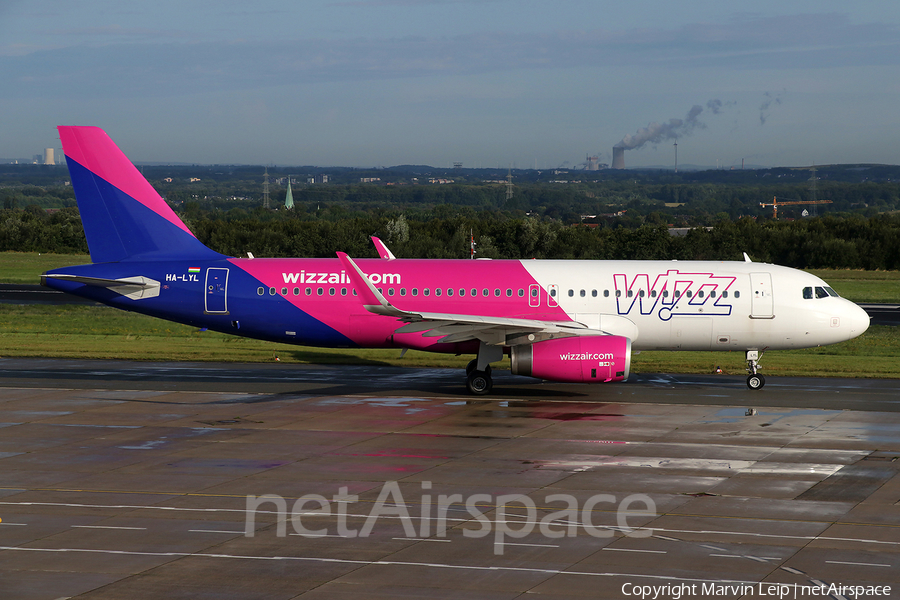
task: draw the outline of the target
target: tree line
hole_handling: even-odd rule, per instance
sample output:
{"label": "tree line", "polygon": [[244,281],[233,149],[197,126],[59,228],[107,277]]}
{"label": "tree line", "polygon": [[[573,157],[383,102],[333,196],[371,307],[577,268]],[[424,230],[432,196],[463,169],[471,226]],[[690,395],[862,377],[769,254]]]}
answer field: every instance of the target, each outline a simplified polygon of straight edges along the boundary
{"label": "tree line", "polygon": [[[443,205],[420,211],[376,211],[369,213],[328,210],[324,215],[265,211],[206,211],[193,206],[182,212],[182,217],[201,242],[221,253],[234,256],[281,257],[333,257],[338,250],[356,257],[377,257],[369,237],[379,235],[400,258],[468,258],[470,235],[475,235],[477,258],[716,260],[740,260],[745,251],[755,260],[800,268],[831,268],[900,270],[900,214],[883,214],[867,217],[857,214],[837,215],[788,221],[720,218],[712,227],[691,229],[686,235],[672,236],[664,216],[650,214],[637,226],[629,227],[612,218],[595,224],[570,224],[547,217],[517,215],[506,212]],[[36,206],[0,209],[0,250],[51,253],[88,253],[77,207],[48,212]]]}

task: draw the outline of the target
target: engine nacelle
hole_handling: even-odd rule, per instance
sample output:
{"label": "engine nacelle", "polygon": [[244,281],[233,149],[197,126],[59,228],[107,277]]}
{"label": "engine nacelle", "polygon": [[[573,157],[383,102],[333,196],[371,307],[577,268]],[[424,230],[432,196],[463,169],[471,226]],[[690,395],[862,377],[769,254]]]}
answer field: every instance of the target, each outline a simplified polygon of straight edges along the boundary
{"label": "engine nacelle", "polygon": [[510,350],[511,368],[513,374],[524,375],[558,382],[595,383],[622,381],[628,378],[630,372],[631,352],[631,340],[627,337],[606,335],[607,336],[581,336],[548,340],[528,345],[513,346]]}

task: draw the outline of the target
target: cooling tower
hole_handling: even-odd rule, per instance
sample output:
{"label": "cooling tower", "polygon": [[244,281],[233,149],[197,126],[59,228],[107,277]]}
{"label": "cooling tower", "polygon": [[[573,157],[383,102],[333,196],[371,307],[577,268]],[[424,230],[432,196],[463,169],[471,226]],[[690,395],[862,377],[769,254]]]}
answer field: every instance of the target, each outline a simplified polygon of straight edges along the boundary
{"label": "cooling tower", "polygon": [[55,163],[54,152],[54,148],[46,148],[44,154],[44,163],[42,164],[49,165],[54,165]]}
{"label": "cooling tower", "polygon": [[613,149],[612,169],[624,169],[625,165],[624,156],[625,148],[617,146],[616,145]]}

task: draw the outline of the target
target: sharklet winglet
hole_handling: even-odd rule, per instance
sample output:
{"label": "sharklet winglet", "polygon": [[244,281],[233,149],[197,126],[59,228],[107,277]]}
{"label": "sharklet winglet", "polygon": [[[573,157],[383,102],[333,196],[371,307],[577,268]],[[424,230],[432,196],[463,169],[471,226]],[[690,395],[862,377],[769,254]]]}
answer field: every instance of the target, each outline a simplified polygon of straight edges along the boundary
{"label": "sharklet winglet", "polygon": [[419,315],[395,308],[375,287],[353,260],[346,253],[336,252],[345,268],[361,299],[366,310],[375,314],[399,317],[418,317]]}

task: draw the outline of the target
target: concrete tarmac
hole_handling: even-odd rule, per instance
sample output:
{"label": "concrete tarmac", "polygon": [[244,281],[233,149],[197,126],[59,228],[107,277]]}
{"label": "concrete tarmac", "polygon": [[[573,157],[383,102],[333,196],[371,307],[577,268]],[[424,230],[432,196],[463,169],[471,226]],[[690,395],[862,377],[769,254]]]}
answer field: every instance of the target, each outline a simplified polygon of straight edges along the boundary
{"label": "concrete tarmac", "polygon": [[476,399],[463,395],[463,373],[453,370],[346,367],[0,359],[0,598],[11,600],[185,598],[259,599],[376,598],[608,598],[775,597],[900,597],[900,405],[894,381],[772,378],[761,392],[748,391],[741,377],[642,375],[625,384],[586,386],[544,383],[496,372],[494,395]]}

